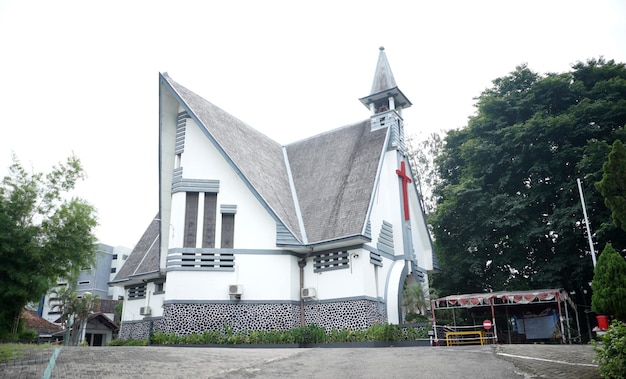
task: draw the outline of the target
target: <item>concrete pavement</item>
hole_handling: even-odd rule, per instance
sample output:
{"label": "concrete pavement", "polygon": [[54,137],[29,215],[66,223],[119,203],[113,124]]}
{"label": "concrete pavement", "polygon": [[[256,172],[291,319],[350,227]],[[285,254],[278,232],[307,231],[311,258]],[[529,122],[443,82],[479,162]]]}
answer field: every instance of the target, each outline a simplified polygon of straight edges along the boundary
{"label": "concrete pavement", "polygon": [[53,363],[55,348],[29,350],[23,358],[0,365],[0,378],[41,378],[48,374],[50,378],[290,378],[461,378],[601,378],[593,361],[594,353],[591,345],[491,345],[487,346],[351,348],[242,348],[166,347],[162,346],[140,347],[62,347]]}

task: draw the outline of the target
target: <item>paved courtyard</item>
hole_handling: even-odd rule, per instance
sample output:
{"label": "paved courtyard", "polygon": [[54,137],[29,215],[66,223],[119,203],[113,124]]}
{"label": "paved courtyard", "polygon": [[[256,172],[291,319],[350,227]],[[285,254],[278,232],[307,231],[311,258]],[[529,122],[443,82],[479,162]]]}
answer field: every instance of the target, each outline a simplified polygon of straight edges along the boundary
{"label": "paved courtyard", "polygon": [[271,349],[249,348],[158,347],[72,347],[37,349],[29,350],[23,358],[0,364],[0,378],[242,378],[467,378],[601,378],[593,362],[594,352],[590,345],[492,345],[488,346],[351,348],[281,348]]}

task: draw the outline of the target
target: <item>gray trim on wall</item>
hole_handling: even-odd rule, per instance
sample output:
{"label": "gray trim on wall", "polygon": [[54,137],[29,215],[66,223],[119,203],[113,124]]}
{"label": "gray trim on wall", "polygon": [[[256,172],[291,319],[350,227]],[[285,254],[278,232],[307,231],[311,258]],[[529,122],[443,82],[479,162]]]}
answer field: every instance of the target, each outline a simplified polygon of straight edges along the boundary
{"label": "gray trim on wall", "polygon": [[211,271],[232,272],[235,270],[234,267],[227,268],[219,267],[208,267],[204,266],[200,267],[195,266],[191,267],[183,267],[177,266],[169,267],[169,265],[166,269],[166,272],[181,271]]}
{"label": "gray trim on wall", "polygon": [[[162,303],[165,305],[174,304],[230,304],[234,303],[251,304],[300,304],[300,300],[166,300]],[[382,302],[383,298],[381,297],[377,298],[369,296],[357,296],[353,297],[347,297],[319,300],[314,301],[317,303],[331,303],[351,301],[366,300],[376,302]]]}
{"label": "gray trim on wall", "polygon": [[408,274],[408,266],[405,261],[402,272],[401,276],[402,277],[400,278],[405,280],[400,280],[398,284],[398,311],[399,323],[401,324],[403,323],[402,304],[402,300],[404,285],[406,278]]}
{"label": "gray trim on wall", "polygon": [[173,171],[173,175],[172,182],[180,181],[182,178],[183,171],[183,167],[175,167]]}
{"label": "gray trim on wall", "polygon": [[383,266],[382,256],[379,254],[375,252],[371,252],[370,250],[370,263],[376,266],[381,267]]}
{"label": "gray trim on wall", "polygon": [[216,244],[216,227],[217,223],[216,219],[217,207],[217,193],[204,193],[204,208],[202,214],[203,219],[202,236],[202,248],[215,248]]}
{"label": "gray trim on wall", "polygon": [[177,118],[176,137],[175,154],[182,154],[184,151],[184,145],[186,129],[186,118],[190,118],[186,111],[178,112]]}
{"label": "gray trim on wall", "polygon": [[365,244],[359,244],[355,245],[352,245],[344,247],[329,249],[318,251],[311,254],[309,255],[313,257],[318,256],[323,254],[336,253],[336,252],[354,250],[364,248]]}
{"label": "gray trim on wall", "polygon": [[219,193],[220,180],[191,179],[185,178],[182,177],[182,168],[180,168],[180,176],[176,175],[176,171],[172,183],[172,194],[180,192],[196,192],[215,193]]}
{"label": "gray trim on wall", "polygon": [[391,255],[395,255],[394,245],[393,238],[393,225],[388,222],[383,220],[380,231],[378,239],[377,246],[378,250],[386,253]]}
{"label": "gray trim on wall", "polygon": [[199,192],[185,192],[185,208],[184,219],[183,242],[183,247],[195,247],[197,238],[198,211],[199,201]]}
{"label": "gray trim on wall", "polygon": [[234,262],[235,258],[231,250],[192,248],[178,248],[174,249],[170,249],[167,256],[166,271],[234,271]]}
{"label": "gray trim on wall", "polygon": [[220,212],[223,214],[236,214],[237,212],[237,205],[225,204],[221,204],[220,207]]}
{"label": "gray trim on wall", "polygon": [[350,267],[349,251],[346,250],[342,251],[332,252],[319,254],[313,257],[314,259],[314,272],[317,273],[327,271],[342,269],[346,269]]}
{"label": "gray trim on wall", "polygon": [[163,319],[163,316],[154,316],[150,317],[145,317],[139,320],[126,320],[120,322],[123,324],[130,324],[143,323],[150,320],[154,321]]}
{"label": "gray trim on wall", "polygon": [[418,283],[424,283],[425,281],[425,276],[427,272],[427,270],[418,266],[417,263],[412,261],[411,263],[412,265],[412,275]]}
{"label": "gray trim on wall", "polygon": [[147,290],[147,286],[144,282],[140,284],[130,285],[124,287],[125,291],[127,291],[126,298],[129,301],[143,299],[146,297]]}
{"label": "gray trim on wall", "polygon": [[288,245],[292,246],[300,244],[300,241],[298,241],[290,230],[281,222],[276,222],[276,244],[280,246],[283,245]]}
{"label": "gray trim on wall", "polygon": [[230,249],[208,248],[197,249],[195,248],[171,248],[168,250],[168,254],[174,252],[192,252],[195,250],[201,250],[207,253],[217,254],[258,255],[265,255],[288,256],[301,257],[301,254],[288,250],[255,249]]}
{"label": "gray trim on wall", "polygon": [[365,236],[370,239],[372,238],[371,229],[371,221],[368,219],[365,226],[364,233],[363,232],[364,236]]}
{"label": "gray trim on wall", "polygon": [[379,255],[383,258],[391,260],[391,261],[404,260],[404,256],[395,256],[368,245],[364,245],[363,248],[364,249],[372,253],[375,253]]}

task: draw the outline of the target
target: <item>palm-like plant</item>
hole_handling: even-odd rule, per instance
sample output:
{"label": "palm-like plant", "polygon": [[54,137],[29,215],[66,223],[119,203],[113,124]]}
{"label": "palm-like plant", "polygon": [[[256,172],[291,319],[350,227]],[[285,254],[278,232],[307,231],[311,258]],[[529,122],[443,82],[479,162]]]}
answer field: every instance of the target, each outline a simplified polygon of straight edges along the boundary
{"label": "palm-like plant", "polygon": [[70,339],[73,344],[77,344],[79,338],[84,339],[87,321],[89,314],[97,308],[99,296],[86,292],[79,296],[73,288],[68,286],[63,286],[52,291],[52,295],[48,301],[52,309],[58,309],[61,314],[60,320],[66,331],[66,339],[69,343]]}
{"label": "palm-like plant", "polygon": [[[75,321],[79,326],[79,333],[75,334],[77,339],[80,334],[81,343],[85,338],[86,326],[89,314],[94,311],[98,303],[99,295],[94,295],[88,292],[84,292],[81,297],[76,297],[74,300],[73,309]],[[75,340],[76,344],[79,342]]]}
{"label": "palm-like plant", "polygon": [[424,315],[426,309],[428,304],[426,298],[424,291],[424,289],[421,284],[417,283],[416,284],[406,285],[404,288],[402,302],[406,315],[408,316],[412,314],[415,315]]}

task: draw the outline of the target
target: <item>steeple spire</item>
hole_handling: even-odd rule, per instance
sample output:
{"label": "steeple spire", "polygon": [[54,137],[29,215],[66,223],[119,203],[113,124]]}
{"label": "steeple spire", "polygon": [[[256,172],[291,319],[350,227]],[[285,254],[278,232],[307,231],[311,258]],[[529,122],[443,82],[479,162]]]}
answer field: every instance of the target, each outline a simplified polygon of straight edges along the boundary
{"label": "steeple spire", "polygon": [[405,152],[403,119],[402,118],[402,109],[410,107],[411,103],[398,87],[396,83],[385,53],[384,47],[380,47],[378,60],[370,95],[359,99],[370,111],[371,131],[387,127],[391,129],[391,137],[388,149],[396,149],[403,153]]}
{"label": "steeple spire", "polygon": [[374,78],[371,89],[370,96],[386,90],[396,87],[395,80],[392,71],[390,67],[383,47],[381,46],[375,73]]}
{"label": "steeple spire", "polygon": [[379,48],[379,55],[371,91],[369,95],[360,99],[363,104],[370,109],[373,114],[388,110],[396,110],[400,115],[401,109],[410,107],[412,104],[397,86],[385,53],[384,47]]}

